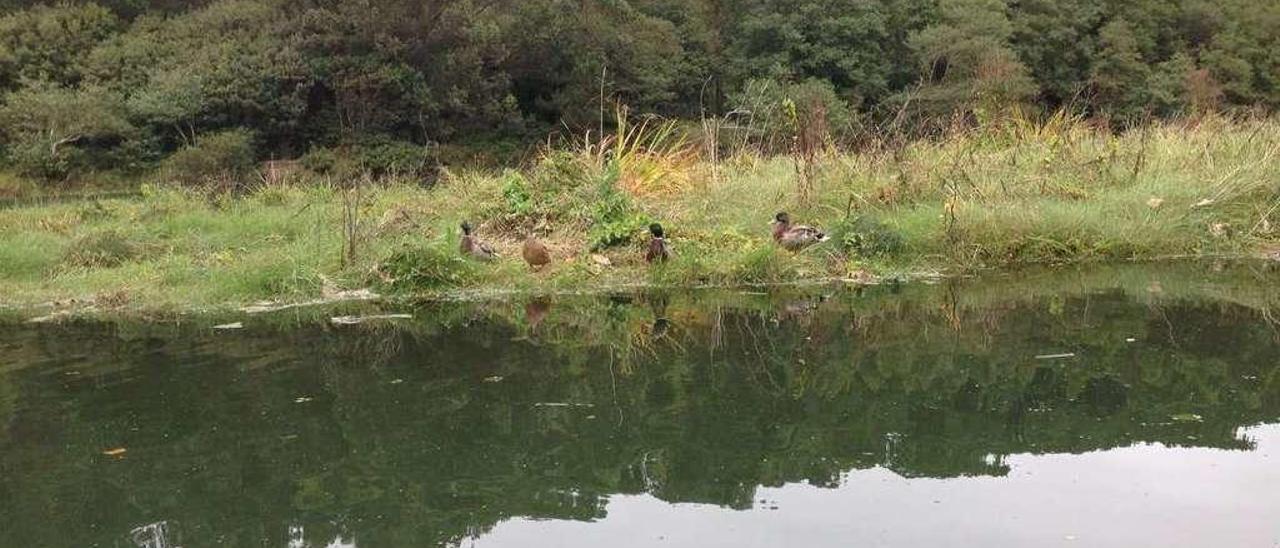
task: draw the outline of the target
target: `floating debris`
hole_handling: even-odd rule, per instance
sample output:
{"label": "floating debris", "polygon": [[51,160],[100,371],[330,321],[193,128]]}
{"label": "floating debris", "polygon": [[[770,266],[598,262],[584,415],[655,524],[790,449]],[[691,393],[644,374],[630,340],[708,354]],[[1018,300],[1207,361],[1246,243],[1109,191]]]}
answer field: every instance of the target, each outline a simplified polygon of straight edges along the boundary
{"label": "floating debris", "polygon": [[483,382],[490,383],[495,383],[500,382],[505,378],[502,376],[491,376],[483,379]]}
{"label": "floating debris", "polygon": [[312,397],[304,396],[300,396],[293,401],[296,403],[306,403],[312,401],[313,399]]}
{"label": "floating debris", "polygon": [[1075,357],[1076,353],[1072,353],[1068,353],[1048,354],[1039,355],[1035,356],[1035,359],[1042,360],[1057,359],[1061,359]]}
{"label": "floating debris", "polygon": [[213,329],[218,330],[228,330],[243,329],[243,322],[234,322],[232,323],[222,324],[213,326]]}
{"label": "floating debris", "polygon": [[590,403],[560,402],[540,402],[532,404],[535,407],[594,407],[594,405]]}
{"label": "floating debris", "polygon": [[1132,343],[1132,342],[1136,342],[1137,339],[1132,337],[1129,337],[1125,339],[1125,342]]}
{"label": "floating debris", "polygon": [[114,457],[120,457],[124,455],[127,451],[127,449],[123,447],[118,447],[116,448],[108,449],[103,451],[102,454],[107,456]]}
{"label": "floating debris", "polygon": [[404,382],[403,379],[397,378],[390,381],[390,384],[400,384]]}
{"label": "floating debris", "polygon": [[340,316],[331,318],[331,323],[335,325],[354,325],[370,321],[378,320],[401,319],[412,319],[412,314],[381,314],[379,315],[355,316]]}
{"label": "floating debris", "polygon": [[1178,422],[1202,422],[1203,420],[1202,416],[1197,414],[1191,413],[1182,413],[1176,414],[1170,417],[1173,421]]}

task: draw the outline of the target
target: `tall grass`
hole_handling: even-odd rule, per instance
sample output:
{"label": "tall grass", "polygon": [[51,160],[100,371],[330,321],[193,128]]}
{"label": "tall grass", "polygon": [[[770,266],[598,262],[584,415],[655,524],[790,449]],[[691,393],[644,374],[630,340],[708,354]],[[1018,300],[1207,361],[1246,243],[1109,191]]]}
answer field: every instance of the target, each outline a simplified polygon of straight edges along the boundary
{"label": "tall grass", "polygon": [[[346,287],[374,286],[385,291],[522,290],[574,290],[643,284],[674,285],[765,283],[910,272],[1088,260],[1247,254],[1276,246],[1280,207],[1280,120],[1211,118],[1159,124],[1118,136],[1062,114],[1041,121],[1015,116],[984,128],[959,128],[937,138],[818,156],[808,178],[808,196],[797,193],[798,175],[792,158],[731,150],[709,156],[699,137],[661,119],[633,121],[620,109],[616,133],[546,150],[523,170],[446,172],[435,186],[424,188],[409,180],[363,181],[360,204],[343,201],[337,185],[264,186],[243,197],[219,197],[175,188],[146,186],[141,198],[0,208],[0,292],[7,303],[36,303],[71,297],[91,299],[127,292],[136,306],[200,307],[269,299],[305,299],[320,295],[326,278]],[[778,250],[770,239],[767,223],[781,209],[802,223],[825,227],[833,241],[798,254]],[[458,263],[456,226],[465,218],[505,257],[493,265]],[[556,260],[548,271],[533,274],[518,261],[523,235],[537,226]],[[662,222],[677,255],[667,265],[650,267],[641,259],[649,221]],[[343,253],[353,215],[362,222],[359,254]]]}

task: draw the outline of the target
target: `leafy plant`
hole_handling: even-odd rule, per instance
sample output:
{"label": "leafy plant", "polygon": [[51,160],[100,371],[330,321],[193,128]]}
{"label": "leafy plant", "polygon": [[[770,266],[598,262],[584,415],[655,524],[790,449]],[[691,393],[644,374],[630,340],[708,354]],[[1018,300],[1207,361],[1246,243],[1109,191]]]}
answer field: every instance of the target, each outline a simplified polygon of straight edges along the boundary
{"label": "leafy plant", "polygon": [[413,245],[397,250],[378,266],[378,270],[389,282],[390,287],[395,290],[418,290],[460,286],[475,275],[475,263],[462,258],[446,239],[428,243],[424,245]]}
{"label": "leafy plant", "polygon": [[871,216],[859,215],[848,219],[831,229],[831,238],[842,251],[864,258],[879,257],[890,257],[898,255],[904,248],[903,236],[888,226]]}
{"label": "leafy plant", "polygon": [[620,169],[617,163],[611,163],[608,168],[602,175],[591,210],[591,227],[589,235],[592,249],[596,251],[611,247],[630,243],[634,235],[644,230],[649,221],[647,216],[637,210],[629,195],[617,189],[617,185]]}
{"label": "leafy plant", "polygon": [[251,132],[241,129],[234,129],[208,135],[202,138],[194,145],[183,148],[171,156],[165,163],[164,170],[169,179],[190,186],[214,186],[224,189],[233,189],[243,187],[254,170],[254,137]]}

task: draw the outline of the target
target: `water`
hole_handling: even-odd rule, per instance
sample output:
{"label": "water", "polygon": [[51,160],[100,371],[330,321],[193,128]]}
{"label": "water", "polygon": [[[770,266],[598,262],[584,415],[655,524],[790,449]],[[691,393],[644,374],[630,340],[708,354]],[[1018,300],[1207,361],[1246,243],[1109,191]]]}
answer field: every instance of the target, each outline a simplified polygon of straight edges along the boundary
{"label": "water", "polygon": [[[646,294],[285,311],[269,314],[159,322],[0,323],[0,546],[480,546],[1276,546],[1280,543],[1280,332],[1272,314],[1280,300],[1275,267],[1246,264],[1093,268],[888,287]],[[328,318],[378,312],[414,315],[337,327]],[[211,326],[235,321],[244,329],[218,330]]]}

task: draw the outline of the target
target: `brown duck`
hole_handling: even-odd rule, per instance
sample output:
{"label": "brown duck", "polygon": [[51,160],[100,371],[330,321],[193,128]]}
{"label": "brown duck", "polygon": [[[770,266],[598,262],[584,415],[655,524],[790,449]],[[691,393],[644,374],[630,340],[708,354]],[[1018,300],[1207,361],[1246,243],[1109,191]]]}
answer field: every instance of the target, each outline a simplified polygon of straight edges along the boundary
{"label": "brown duck", "polygon": [[522,249],[522,256],[526,263],[534,270],[538,270],[550,263],[551,258],[547,247],[540,241],[536,237],[533,232],[530,232],[525,239]]}

